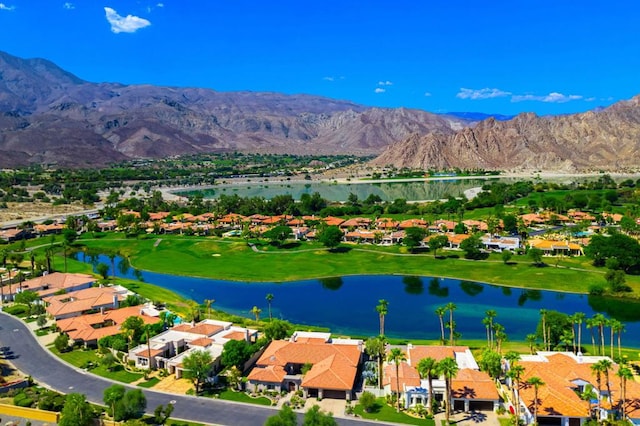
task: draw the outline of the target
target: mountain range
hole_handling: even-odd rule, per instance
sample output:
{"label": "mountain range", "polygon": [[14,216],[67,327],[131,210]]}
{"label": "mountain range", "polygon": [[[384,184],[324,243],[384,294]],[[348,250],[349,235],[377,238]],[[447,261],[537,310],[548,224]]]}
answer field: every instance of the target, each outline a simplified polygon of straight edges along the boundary
{"label": "mountain range", "polygon": [[640,165],[640,96],[580,114],[539,117],[532,113],[524,113],[514,117],[465,112],[437,114],[415,109],[369,107],[350,102],[309,95],[289,95],[267,92],[220,92],[208,89],[87,82],[44,59],[23,59],[0,51],[0,168],[35,164],[76,167],[101,166],[120,161],[143,158],[161,158],[186,154],[241,151],[271,153],[380,155],[373,161],[374,165],[419,168],[468,168],[584,171],[634,169]]}
{"label": "mountain range", "polygon": [[449,134],[473,122],[469,119],[404,108],[393,109],[371,108],[349,102],[314,96],[256,92],[219,92],[207,89],[166,87],[87,82],[43,59],[22,59],[0,51],[0,168],[34,163],[64,166],[104,165],[108,163],[137,158],[157,158],[194,153],[234,151],[303,154],[378,154],[390,144],[404,139],[414,133],[423,134],[435,131]]}

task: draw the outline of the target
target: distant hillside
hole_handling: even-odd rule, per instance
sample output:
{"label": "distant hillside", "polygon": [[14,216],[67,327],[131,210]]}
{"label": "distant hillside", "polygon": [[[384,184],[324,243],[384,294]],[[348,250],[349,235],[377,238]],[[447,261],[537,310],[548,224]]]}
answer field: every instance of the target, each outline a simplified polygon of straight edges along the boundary
{"label": "distant hillside", "polygon": [[640,95],[626,101],[619,102],[611,106],[579,114],[539,117],[531,113],[521,114],[508,121],[501,121],[491,118],[481,122],[472,128],[465,128],[455,133],[439,132],[412,135],[403,141],[390,146],[372,163],[380,165],[393,165],[397,167],[434,168],[459,167],[464,168],[548,170],[611,170],[638,169],[640,165]]}
{"label": "distant hillside", "polygon": [[478,112],[450,112],[445,115],[458,117],[470,121],[480,121],[485,120],[489,118],[493,118],[500,121],[505,121],[514,118],[514,116],[510,115],[494,114],[490,114]]}
{"label": "distant hillside", "polygon": [[307,154],[378,154],[389,145],[415,133],[451,134],[474,121],[450,115],[438,115],[418,110],[370,108],[352,103],[315,96],[252,92],[217,92],[213,90],[86,82],[44,59],[21,59],[0,51],[0,168],[33,163],[70,166],[104,165],[111,162],[137,158],[154,158],[203,152],[232,151]]}

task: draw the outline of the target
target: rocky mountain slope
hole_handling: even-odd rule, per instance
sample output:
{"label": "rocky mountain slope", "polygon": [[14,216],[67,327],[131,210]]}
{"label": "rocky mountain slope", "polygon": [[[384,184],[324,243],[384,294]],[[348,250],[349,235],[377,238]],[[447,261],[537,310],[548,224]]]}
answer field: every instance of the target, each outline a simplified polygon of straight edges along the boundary
{"label": "rocky mountain slope", "polygon": [[313,96],[250,92],[217,92],[213,90],[86,82],[44,59],[21,59],[0,51],[0,168],[32,163],[71,166],[104,165],[111,162],[137,158],[161,158],[175,155],[222,151],[237,151],[304,154],[327,153],[377,154],[390,144],[404,139],[412,133],[425,134],[433,131],[448,135],[472,122],[468,119],[433,114],[418,110],[369,108],[349,102]]}
{"label": "rocky mountain slope", "polygon": [[579,114],[539,117],[532,113],[521,114],[508,121],[498,121],[492,118],[482,121],[472,128],[465,128],[453,134],[444,132],[434,132],[427,134],[414,134],[403,141],[389,146],[373,163],[379,165],[392,165],[399,167],[442,169],[452,167],[466,168],[544,170],[562,170],[569,171],[637,169],[640,165],[640,95],[626,101],[621,101],[609,107]]}

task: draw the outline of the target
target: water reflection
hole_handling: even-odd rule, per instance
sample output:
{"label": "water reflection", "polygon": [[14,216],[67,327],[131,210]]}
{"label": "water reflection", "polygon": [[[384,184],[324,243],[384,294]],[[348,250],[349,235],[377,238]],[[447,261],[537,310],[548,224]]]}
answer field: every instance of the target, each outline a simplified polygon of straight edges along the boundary
{"label": "water reflection", "polygon": [[[388,300],[389,305],[385,328],[388,336],[409,339],[438,339],[440,335],[438,318],[434,313],[437,308],[451,302],[457,305],[454,315],[457,329],[465,339],[485,339],[486,330],[482,323],[486,311],[494,309],[497,313],[496,321],[505,326],[507,335],[514,340],[524,340],[527,334],[534,333],[540,319],[540,309],[553,310],[569,314],[582,311],[589,317],[598,312],[625,322],[626,328],[625,344],[640,347],[640,303],[577,294],[552,292],[532,289],[517,289],[445,278],[410,276],[355,276],[335,277],[286,283],[249,283],[175,276],[137,270],[123,262],[116,274],[131,279],[142,279],[203,303],[205,299],[215,299],[217,308],[230,313],[248,317],[252,305],[267,310],[266,293],[274,294],[272,305],[273,312],[279,317],[298,324],[316,325],[330,328],[333,333],[360,336],[375,335],[380,327],[375,307],[380,299]],[[78,253],[77,258],[94,265],[111,262],[109,256]],[[114,258],[119,266],[122,259]]]}

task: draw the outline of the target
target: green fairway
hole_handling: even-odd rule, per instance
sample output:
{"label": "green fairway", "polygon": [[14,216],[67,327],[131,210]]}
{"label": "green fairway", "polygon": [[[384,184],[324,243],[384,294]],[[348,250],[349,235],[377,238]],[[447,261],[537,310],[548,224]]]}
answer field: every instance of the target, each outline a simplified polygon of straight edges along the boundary
{"label": "green fairway", "polygon": [[[314,243],[302,243],[286,249],[277,249],[264,243],[257,246],[258,253],[241,240],[226,240],[200,237],[166,236],[142,239],[124,239],[121,234],[109,234],[106,238],[81,240],[87,249],[105,252],[115,251],[129,258],[133,267],[162,273],[240,281],[271,281],[280,282],[336,276],[367,274],[396,274],[446,277],[518,287],[585,293],[592,284],[604,284],[604,269],[595,269],[585,257],[567,258],[543,258],[546,263],[543,267],[534,267],[527,256],[515,256],[510,263],[505,265],[497,255],[492,255],[488,260],[474,261],[464,259],[460,251],[439,251],[437,260],[431,253],[410,254],[404,246],[379,247],[372,245],[344,245],[340,251],[332,252]],[[640,276],[627,276],[627,282],[633,290],[632,297],[640,296]],[[69,270],[85,270],[86,266],[69,260]]]}

